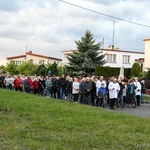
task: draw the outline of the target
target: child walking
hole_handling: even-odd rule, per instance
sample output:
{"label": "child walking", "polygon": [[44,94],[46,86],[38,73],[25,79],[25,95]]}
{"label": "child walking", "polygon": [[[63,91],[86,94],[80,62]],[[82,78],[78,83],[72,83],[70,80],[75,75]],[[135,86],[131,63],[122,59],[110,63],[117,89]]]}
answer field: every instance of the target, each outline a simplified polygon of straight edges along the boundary
{"label": "child walking", "polygon": [[96,104],[97,108],[99,106],[103,106],[101,107],[105,108],[105,104],[106,94],[106,88],[103,86],[105,86],[104,83],[101,83],[101,86],[98,91],[98,98]]}

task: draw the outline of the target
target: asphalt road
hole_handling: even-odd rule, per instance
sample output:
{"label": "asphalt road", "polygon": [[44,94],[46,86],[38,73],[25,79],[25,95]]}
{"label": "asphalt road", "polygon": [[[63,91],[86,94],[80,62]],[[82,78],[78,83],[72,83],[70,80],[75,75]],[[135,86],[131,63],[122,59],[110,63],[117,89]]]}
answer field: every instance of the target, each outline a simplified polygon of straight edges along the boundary
{"label": "asphalt road", "polygon": [[[150,104],[141,104],[141,106],[136,106],[136,108],[131,108],[133,107],[128,108],[126,105],[124,108],[115,108],[115,110],[111,110],[111,111],[115,111],[124,113],[133,115],[137,116],[146,117],[150,118]],[[105,107],[108,109],[109,109],[109,107]]]}

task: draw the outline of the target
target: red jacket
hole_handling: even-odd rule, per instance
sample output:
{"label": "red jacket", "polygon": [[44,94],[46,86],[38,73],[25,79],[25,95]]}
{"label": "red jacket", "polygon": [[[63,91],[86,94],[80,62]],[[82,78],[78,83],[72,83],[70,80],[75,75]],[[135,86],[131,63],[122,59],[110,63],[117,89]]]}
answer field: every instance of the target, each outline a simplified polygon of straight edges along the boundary
{"label": "red jacket", "polygon": [[27,87],[32,87],[33,86],[33,82],[32,82],[31,78],[28,78],[26,82]]}
{"label": "red jacket", "polygon": [[33,89],[38,89],[39,88],[38,83],[38,81],[33,81]]}
{"label": "red jacket", "polygon": [[17,77],[14,81],[14,88],[18,87],[17,86]]}
{"label": "red jacket", "polygon": [[22,79],[21,78],[17,78],[17,82],[16,80],[17,84],[17,88],[18,87],[22,85]]}

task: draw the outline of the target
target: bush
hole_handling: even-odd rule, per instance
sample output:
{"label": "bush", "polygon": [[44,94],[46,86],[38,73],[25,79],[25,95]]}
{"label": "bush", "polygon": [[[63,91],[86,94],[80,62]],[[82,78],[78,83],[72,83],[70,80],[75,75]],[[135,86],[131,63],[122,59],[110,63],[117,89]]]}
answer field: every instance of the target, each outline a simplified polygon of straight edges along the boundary
{"label": "bush", "polygon": [[[103,77],[108,78],[114,76],[118,77],[120,72],[120,68],[108,67],[109,66],[103,67],[98,66],[96,67],[95,68],[95,76],[105,76]],[[131,68],[124,68],[124,75],[126,78],[130,78],[130,72]]]}

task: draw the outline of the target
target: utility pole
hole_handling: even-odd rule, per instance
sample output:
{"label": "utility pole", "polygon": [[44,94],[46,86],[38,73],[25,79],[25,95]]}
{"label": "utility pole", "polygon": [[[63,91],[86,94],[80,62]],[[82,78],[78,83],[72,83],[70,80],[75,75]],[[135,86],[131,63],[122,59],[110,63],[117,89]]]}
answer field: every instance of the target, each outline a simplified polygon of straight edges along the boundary
{"label": "utility pole", "polygon": [[113,30],[112,43],[112,50],[114,50],[114,45],[115,33],[115,21],[113,21]]}
{"label": "utility pole", "polygon": [[103,40],[103,44],[102,49],[104,49],[104,37]]}
{"label": "utility pole", "polygon": [[26,53],[27,51],[27,43],[26,45]]}

